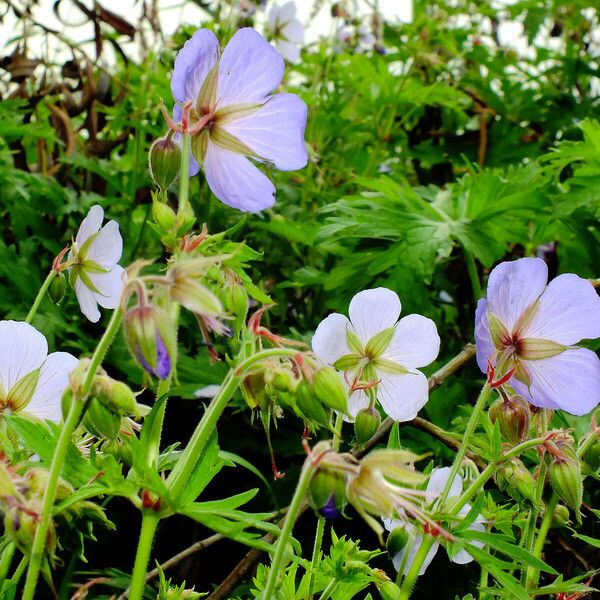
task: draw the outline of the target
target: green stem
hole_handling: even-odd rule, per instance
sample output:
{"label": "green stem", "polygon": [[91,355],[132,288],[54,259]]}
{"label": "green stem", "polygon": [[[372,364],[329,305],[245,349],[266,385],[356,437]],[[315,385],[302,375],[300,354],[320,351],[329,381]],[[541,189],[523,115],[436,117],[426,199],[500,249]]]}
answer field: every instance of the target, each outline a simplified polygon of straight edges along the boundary
{"label": "green stem", "polygon": [[33,600],[36,588],[47,539],[59,476],[74,432],[84,411],[85,401],[91,390],[94,376],[117,332],[121,322],[122,313],[120,309],[114,311],[108,326],[94,352],[81,389],[81,396],[74,399],[66,419],[61,429],[52,460],[44,495],[40,519],[36,530],[29,560],[29,565],[23,593],[22,600]]}
{"label": "green stem", "polygon": [[15,550],[15,546],[14,543],[9,541],[6,545],[4,549],[0,558],[0,590],[1,590],[11,565]]}
{"label": "green stem", "polygon": [[129,596],[129,600],[140,600],[143,598],[146,576],[146,571],[150,556],[155,534],[160,518],[155,511],[144,511],[142,515],[142,522],[135,562],[130,585]]}
{"label": "green stem", "polygon": [[327,586],[322,593],[319,598],[319,600],[328,600],[337,587],[339,583],[336,579],[333,579]]}
{"label": "green stem", "polygon": [[180,180],[180,187],[178,201],[178,212],[182,212],[187,208],[189,193],[189,164],[191,149],[191,136],[188,134],[182,134],[182,154]]}
{"label": "green stem", "polygon": [[23,574],[24,573],[28,563],[28,556],[23,556],[13,575],[9,581],[16,585],[20,581]]}
{"label": "green stem", "polygon": [[464,254],[467,267],[468,273],[470,279],[475,301],[479,300],[483,295],[476,264],[472,253],[465,249]]}
{"label": "green stem", "polygon": [[578,458],[581,458],[584,454],[594,443],[600,436],[600,430],[596,429],[591,432],[581,445],[577,448],[576,454]]}
{"label": "green stem", "polygon": [[309,600],[312,600],[315,578],[315,573],[321,554],[321,549],[325,526],[325,517],[318,517],[313,550],[307,596]]}
{"label": "green stem", "polygon": [[275,596],[275,591],[280,570],[291,533],[308,488],[313,472],[314,468],[309,457],[304,463],[300,477],[293,497],[288,510],[282,530],[277,541],[275,551],[272,560],[269,575],[265,589],[261,596],[261,600],[272,600]]}
{"label": "green stem", "polygon": [[420,571],[422,565],[429,551],[435,540],[431,535],[424,537],[406,576],[403,581],[397,600],[408,600],[410,597]]}
{"label": "green stem", "polygon": [[53,268],[47,276],[39,290],[37,295],[29,312],[25,320],[26,323],[31,323],[37,312],[40,305],[52,282],[57,275],[57,273]]}
{"label": "green stem", "polygon": [[479,600],[486,600],[487,594],[481,591],[482,590],[488,587],[488,577],[489,573],[485,567],[481,566],[480,580],[479,585]]}
{"label": "green stem", "polygon": [[[555,509],[558,502],[558,497],[556,493],[554,493],[546,506],[544,514],[533,548],[532,553],[538,558],[540,558],[543,550],[547,535],[551,525]],[[529,592],[537,585],[540,571],[531,566],[527,568],[526,581],[526,588]]]}

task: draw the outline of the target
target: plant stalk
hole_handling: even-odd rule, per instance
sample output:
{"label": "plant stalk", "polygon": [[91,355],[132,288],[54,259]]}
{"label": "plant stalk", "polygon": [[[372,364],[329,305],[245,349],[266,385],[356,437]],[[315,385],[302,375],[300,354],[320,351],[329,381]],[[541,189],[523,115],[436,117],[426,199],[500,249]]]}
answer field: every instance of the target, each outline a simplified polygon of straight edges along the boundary
{"label": "plant stalk", "polygon": [[48,274],[38,292],[31,308],[26,317],[25,322],[30,324],[37,313],[40,305],[52,282],[58,274],[53,268]]}

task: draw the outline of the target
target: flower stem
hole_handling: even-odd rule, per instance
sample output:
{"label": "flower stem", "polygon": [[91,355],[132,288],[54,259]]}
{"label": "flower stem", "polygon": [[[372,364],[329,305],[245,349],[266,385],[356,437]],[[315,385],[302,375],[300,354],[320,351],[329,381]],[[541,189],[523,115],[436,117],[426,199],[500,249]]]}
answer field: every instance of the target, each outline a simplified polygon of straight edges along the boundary
{"label": "flower stem", "polygon": [[75,399],[71,404],[69,412],[60,432],[52,460],[43,500],[42,508],[31,551],[22,600],[33,600],[35,594],[39,572],[44,554],[49,526],[59,477],[74,432],[85,409],[85,401],[91,389],[94,376],[117,332],[121,322],[122,313],[121,309],[115,309],[107,328],[97,346],[91,360],[81,391],[81,397]]}
{"label": "flower stem", "polygon": [[422,565],[429,551],[435,540],[430,536],[424,536],[420,546],[410,567],[408,572],[403,580],[399,595],[397,600],[408,600],[411,595]]}
{"label": "flower stem", "polygon": [[476,264],[472,253],[465,249],[464,251],[464,255],[471,284],[475,301],[479,300],[483,296],[481,286]]}
{"label": "flower stem", "polygon": [[15,550],[15,546],[14,543],[9,541],[4,548],[2,555],[0,558],[0,590],[1,590],[11,565]]}
{"label": "flower stem", "polygon": [[43,299],[48,290],[50,285],[54,279],[57,275],[57,273],[53,268],[47,276],[43,283],[38,292],[31,308],[26,317],[25,322],[27,323],[31,323],[36,314]]}
{"label": "flower stem", "polygon": [[275,590],[284,555],[291,533],[310,482],[314,468],[309,457],[304,463],[300,477],[293,497],[288,510],[282,530],[276,543],[276,547],[273,556],[266,586],[261,596],[261,600],[270,600],[275,598]]}
{"label": "flower stem", "polygon": [[[532,553],[538,558],[540,558],[542,553],[545,541],[553,519],[555,509],[558,502],[558,497],[556,493],[554,493],[546,506],[544,514],[533,548]],[[530,591],[537,585],[539,577],[539,571],[531,566],[527,568],[526,579],[526,589]]]}
{"label": "flower stem", "polygon": [[157,513],[151,510],[147,510],[142,513],[142,521],[135,562],[130,585],[129,596],[129,600],[141,600],[143,597],[146,575],[146,571],[150,556],[155,534],[160,518]]}
{"label": "flower stem", "polygon": [[191,150],[191,135],[184,133],[182,136],[182,152],[180,181],[180,185],[178,201],[178,211],[180,213],[186,209],[188,201],[189,191],[189,165]]}
{"label": "flower stem", "polygon": [[313,596],[313,591],[315,579],[315,571],[321,555],[321,548],[325,526],[325,517],[320,516],[317,521],[317,525],[315,535],[311,565],[307,596],[309,600],[312,600]]}

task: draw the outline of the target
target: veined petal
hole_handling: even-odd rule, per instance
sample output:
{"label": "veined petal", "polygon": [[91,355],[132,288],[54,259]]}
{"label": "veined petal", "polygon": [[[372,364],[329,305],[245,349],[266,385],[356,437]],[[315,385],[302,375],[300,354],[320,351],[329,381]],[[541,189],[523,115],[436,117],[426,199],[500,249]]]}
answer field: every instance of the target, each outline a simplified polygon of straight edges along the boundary
{"label": "veined petal", "polygon": [[475,315],[475,328],[474,333],[476,345],[476,357],[477,363],[482,372],[486,374],[488,361],[496,362],[492,358],[495,352],[495,348],[492,342],[490,331],[488,311],[488,301],[485,299],[479,299],[477,305]]}
{"label": "veined petal", "polygon": [[77,277],[74,284],[75,293],[82,313],[92,322],[95,323],[99,321],[100,315],[94,293],[87,287],[80,277]]}
{"label": "veined petal", "polygon": [[[403,574],[407,574],[424,540],[424,536],[417,533],[412,544],[410,542],[403,549],[392,558],[393,565],[398,572],[403,562],[405,553],[408,552],[403,571]],[[423,575],[433,560],[439,548],[439,542],[435,541],[428,552],[419,571],[419,576]]]}
{"label": "veined petal", "polygon": [[352,329],[350,322],[344,315],[337,313],[332,313],[323,320],[318,326],[312,339],[311,344],[313,351],[319,359],[328,364],[332,365],[340,358],[351,353],[347,343],[347,338],[346,333],[348,329]]}
{"label": "veined petal", "polygon": [[81,248],[87,239],[92,235],[98,232],[101,228],[104,216],[104,212],[101,206],[95,205],[90,208],[88,213],[81,223],[75,240],[78,248]]}
{"label": "veined petal", "polygon": [[122,254],[123,242],[117,221],[111,220],[101,229],[98,235],[91,243],[87,251],[86,260],[91,260],[103,266],[112,266],[120,260]]}
{"label": "veined petal", "polygon": [[506,328],[511,331],[525,310],[535,302],[543,292],[547,282],[548,273],[546,264],[541,258],[523,258],[514,261],[504,262],[495,267],[490,274],[488,282],[487,297],[490,311],[499,318]]}
{"label": "veined petal", "polygon": [[[426,490],[426,502],[429,503],[433,502],[441,494],[449,479],[451,471],[450,467],[434,468],[430,475]],[[457,474],[453,481],[448,494],[448,498],[457,497],[461,494],[463,487],[463,483],[461,477]]]}
{"label": "veined petal", "polygon": [[[467,550],[462,549],[449,560],[457,564],[468,564],[474,560],[471,554]],[[485,532],[484,518],[480,514],[473,523],[467,528],[471,531]],[[460,509],[459,514],[462,516],[466,516],[471,509],[471,505],[467,503]],[[474,540],[469,540],[469,543],[478,548],[482,548],[485,544],[482,542]]]}
{"label": "veined petal", "polygon": [[217,108],[221,108],[230,104],[239,104],[263,101],[267,95],[275,89],[281,81],[284,71],[284,62],[275,49],[257,32],[251,28],[242,28],[235,33],[223,52],[219,65],[217,89]]}
{"label": "veined petal", "polygon": [[399,375],[384,373],[378,370],[379,383],[377,393],[377,397],[387,415],[393,419],[401,422],[413,419],[428,400],[428,382],[426,377],[419,371]]}
{"label": "veined petal", "polygon": [[207,29],[198,29],[184,45],[177,55],[171,80],[171,89],[173,96],[178,102],[195,101],[201,86],[210,70],[216,65],[219,54],[219,43],[214,33]]}
{"label": "veined petal", "polygon": [[523,337],[538,338],[546,339],[567,345],[575,344],[582,339],[594,339],[600,337],[600,298],[590,282],[573,274],[563,274],[552,280],[540,297],[538,307],[532,320],[529,325],[523,333]]}
{"label": "veined petal", "polygon": [[396,293],[389,289],[380,287],[373,289],[361,291],[352,298],[349,308],[349,317],[355,331],[364,345],[376,334],[385,329],[394,326],[398,320],[401,309],[400,299]]}
{"label": "veined petal", "polygon": [[220,147],[209,140],[203,166],[208,184],[217,198],[228,205],[246,212],[256,212],[272,206],[275,202],[275,189],[271,181],[255,166],[246,157]]}
{"label": "veined petal", "polygon": [[430,319],[417,314],[411,314],[401,319],[396,326],[392,340],[382,356],[384,358],[410,369],[426,366],[437,358],[440,346],[440,340],[435,323]]}
{"label": "veined petal", "polygon": [[39,368],[46,358],[48,349],[46,338],[29,323],[7,320],[0,322],[0,389],[8,393],[18,381],[32,371]]}
{"label": "veined petal", "polygon": [[513,377],[510,382],[514,389],[533,405],[544,408],[558,408],[574,415],[585,415],[592,411],[600,402],[600,360],[596,354],[590,350],[581,348],[567,350],[551,358],[522,362],[531,380],[530,389]]}
{"label": "veined petal", "polygon": [[78,364],[78,360],[69,353],[61,352],[55,352],[48,356],[41,368],[38,384],[35,392],[29,403],[22,411],[42,419],[49,419],[58,423],[61,419],[61,401],[62,395],[69,383],[68,377]]}
{"label": "veined petal", "polygon": [[277,20],[279,24],[287,23],[295,18],[296,12],[296,5],[294,1],[290,0],[278,8]]}
{"label": "veined petal", "polygon": [[113,309],[118,306],[125,283],[125,271],[120,265],[114,265],[108,272],[104,273],[90,274],[90,278],[98,291],[94,293],[95,301],[104,308]]}
{"label": "veined petal", "polygon": [[300,98],[293,94],[276,94],[268,99],[260,109],[223,125],[224,129],[252,150],[254,154],[271,163],[281,170],[293,170],[302,168],[306,165],[308,157],[304,137],[307,115],[307,106]]}

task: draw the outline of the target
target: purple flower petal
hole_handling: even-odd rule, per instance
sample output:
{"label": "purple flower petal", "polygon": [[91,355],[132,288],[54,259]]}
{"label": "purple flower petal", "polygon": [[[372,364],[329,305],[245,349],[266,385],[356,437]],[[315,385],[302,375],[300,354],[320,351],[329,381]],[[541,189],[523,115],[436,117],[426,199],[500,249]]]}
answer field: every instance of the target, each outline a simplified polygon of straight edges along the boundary
{"label": "purple flower petal", "polygon": [[208,184],[217,198],[228,205],[246,212],[257,212],[263,209],[271,207],[275,202],[275,188],[270,180],[244,156],[222,148],[209,140],[203,166]]}
{"label": "purple flower petal", "polygon": [[336,505],[334,493],[332,492],[329,497],[326,503],[319,511],[321,515],[328,519],[334,519],[338,518],[341,514]]}
{"label": "purple flower petal", "polygon": [[[491,338],[489,329],[488,308],[488,301],[485,299],[480,299],[478,302],[475,315],[475,330],[474,332],[476,344],[476,357],[477,363],[482,372],[486,374],[488,360],[491,360],[495,350]],[[491,364],[495,364],[494,360]]]}
{"label": "purple flower petal", "polygon": [[545,262],[538,258],[523,258],[515,261],[504,262],[495,267],[490,274],[488,282],[487,295],[490,311],[499,318],[507,329],[511,332],[515,324],[526,308],[538,299],[544,290],[547,282],[547,267]]}
{"label": "purple flower petal", "polygon": [[184,45],[177,55],[171,80],[171,88],[173,96],[177,101],[182,102],[190,100],[195,101],[201,86],[209,71],[216,65],[219,54],[219,43],[214,33],[207,29],[198,29]]}
{"label": "purple flower petal", "polygon": [[600,336],[600,298],[590,282],[573,274],[563,274],[552,280],[541,296],[539,306],[533,321],[522,336],[551,340],[566,345],[574,344],[583,339],[594,339]]}
{"label": "purple flower petal", "polygon": [[157,363],[155,371],[156,376],[162,379],[166,379],[170,373],[171,369],[171,362],[169,354],[167,349],[162,339],[158,333],[156,334],[157,354]]}
{"label": "purple flower petal", "polygon": [[217,107],[221,108],[233,104],[238,104],[262,102],[280,83],[284,73],[284,61],[274,48],[257,32],[250,28],[244,28],[237,31],[223,52],[219,66],[217,88]]}
{"label": "purple flower petal", "polygon": [[531,385],[529,389],[513,377],[510,382],[514,389],[532,404],[542,408],[559,408],[573,415],[584,415],[592,411],[600,402],[600,360],[596,354],[590,350],[581,348],[567,350],[551,358],[532,361],[527,361],[523,363],[531,379]]}
{"label": "purple flower petal", "polygon": [[155,372],[153,368],[146,360],[139,346],[135,349],[135,351],[136,355],[141,365],[149,374],[154,375],[155,375]]}
{"label": "purple flower petal", "polygon": [[308,157],[304,137],[307,115],[307,106],[300,98],[292,94],[276,94],[267,100],[263,107],[247,116],[238,119],[225,125],[224,129],[233,135],[255,152],[261,158],[272,163],[280,170],[290,170],[301,169],[306,165]]}

